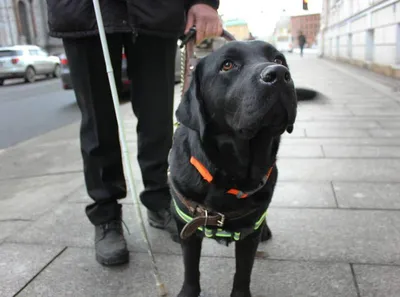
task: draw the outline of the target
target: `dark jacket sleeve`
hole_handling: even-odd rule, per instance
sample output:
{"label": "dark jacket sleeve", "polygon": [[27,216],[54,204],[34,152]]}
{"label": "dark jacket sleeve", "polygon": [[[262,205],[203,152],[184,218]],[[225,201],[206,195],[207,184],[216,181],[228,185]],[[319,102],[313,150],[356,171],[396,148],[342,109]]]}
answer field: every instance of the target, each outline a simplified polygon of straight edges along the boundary
{"label": "dark jacket sleeve", "polygon": [[205,4],[210,6],[217,10],[219,7],[219,0],[186,0],[185,3],[185,10],[188,11],[193,5],[198,4]]}

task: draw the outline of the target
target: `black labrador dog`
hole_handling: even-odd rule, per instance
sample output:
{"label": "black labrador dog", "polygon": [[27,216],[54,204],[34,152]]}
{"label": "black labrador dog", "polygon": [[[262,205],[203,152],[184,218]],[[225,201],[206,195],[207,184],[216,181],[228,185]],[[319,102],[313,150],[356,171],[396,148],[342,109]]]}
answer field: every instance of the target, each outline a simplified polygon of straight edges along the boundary
{"label": "black labrador dog", "polygon": [[295,88],[284,56],[271,45],[261,41],[253,41],[243,42],[235,41],[227,44],[199,61],[194,71],[190,86],[176,112],[177,118],[180,124],[174,135],[173,146],[169,155],[170,171],[169,178],[173,200],[173,210],[179,232],[184,261],[184,283],[178,297],[198,297],[201,291],[199,265],[203,237],[213,238],[227,245],[232,242],[236,243],[236,269],[231,297],[251,297],[250,286],[251,274],[256,252],[260,239],[268,239],[271,235],[265,219],[267,209],[271,201],[278,175],[276,160],[280,142],[280,137],[285,131],[292,132],[297,112],[297,100]]}

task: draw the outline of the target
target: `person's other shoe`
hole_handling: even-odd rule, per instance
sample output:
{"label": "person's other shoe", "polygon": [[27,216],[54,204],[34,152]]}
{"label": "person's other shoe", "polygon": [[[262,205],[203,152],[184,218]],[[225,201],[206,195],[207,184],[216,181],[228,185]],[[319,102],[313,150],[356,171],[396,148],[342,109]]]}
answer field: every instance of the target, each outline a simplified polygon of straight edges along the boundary
{"label": "person's other shoe", "polygon": [[155,212],[156,211],[147,210],[148,220],[150,226],[160,229],[165,230],[169,232],[171,236],[171,238],[174,242],[179,243],[179,237],[177,228],[176,223],[171,213],[170,209],[165,209]]}
{"label": "person's other shoe", "polygon": [[100,264],[108,266],[124,264],[129,262],[129,254],[126,241],[124,237],[122,223],[121,219],[117,219],[95,227],[95,243],[96,259]]}

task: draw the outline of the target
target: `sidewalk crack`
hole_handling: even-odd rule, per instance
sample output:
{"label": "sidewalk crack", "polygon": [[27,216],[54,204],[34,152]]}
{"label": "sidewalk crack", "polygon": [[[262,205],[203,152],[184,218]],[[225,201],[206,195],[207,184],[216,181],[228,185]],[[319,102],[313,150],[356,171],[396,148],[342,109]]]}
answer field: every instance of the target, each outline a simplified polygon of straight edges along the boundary
{"label": "sidewalk crack", "polygon": [[351,263],[350,262],[350,267],[352,275],[355,288],[356,289],[357,297],[361,297],[361,295],[359,285],[357,281],[357,279],[353,264]]}
{"label": "sidewalk crack", "polygon": [[332,180],[331,183],[330,181],[332,191],[336,206],[336,208],[340,208],[339,205],[335,189],[333,182]]}
{"label": "sidewalk crack", "polygon": [[49,262],[32,277],[19,291],[12,296],[15,297],[16,297],[27,287],[48,267],[62,254],[63,254],[68,247],[64,247],[61,251],[54,256]]}

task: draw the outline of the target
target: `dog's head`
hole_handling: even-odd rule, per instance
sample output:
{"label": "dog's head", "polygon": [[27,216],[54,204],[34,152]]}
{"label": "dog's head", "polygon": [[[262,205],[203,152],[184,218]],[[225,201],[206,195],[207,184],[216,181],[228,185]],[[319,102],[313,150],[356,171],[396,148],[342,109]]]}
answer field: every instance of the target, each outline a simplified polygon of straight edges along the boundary
{"label": "dog's head", "polygon": [[279,135],[287,131],[292,133],[297,111],[297,101],[294,84],[289,71],[284,55],[278,51],[270,44],[260,41],[251,41],[249,42],[231,42],[200,60],[194,72],[191,83],[176,113],[178,120],[184,125],[199,132],[202,138],[206,128],[210,127],[213,134],[220,134],[229,133],[241,138],[251,139],[262,129],[268,129],[272,135]]}

